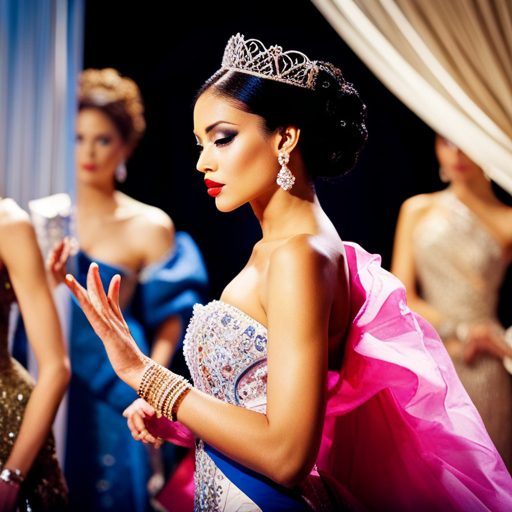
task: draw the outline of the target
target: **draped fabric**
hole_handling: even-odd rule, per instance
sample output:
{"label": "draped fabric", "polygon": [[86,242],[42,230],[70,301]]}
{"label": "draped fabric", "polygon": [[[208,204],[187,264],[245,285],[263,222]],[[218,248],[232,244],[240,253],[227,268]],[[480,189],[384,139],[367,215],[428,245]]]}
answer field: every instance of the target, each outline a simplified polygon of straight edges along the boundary
{"label": "draped fabric", "polygon": [[[369,254],[356,244],[344,242],[350,278],[351,322],[347,333],[343,363],[339,372],[329,371],[326,411],[321,443],[316,463],[317,469],[333,493],[338,493],[357,510],[352,498],[371,511],[459,512],[476,511],[509,512],[512,508],[512,480],[501,458],[489,437],[478,413],[458,378],[448,353],[433,327],[407,307],[405,288],[401,282],[380,266],[380,256]],[[238,365],[244,365],[246,360],[229,346],[243,347],[244,340],[255,333],[236,321],[236,307],[214,300],[205,307],[197,306],[187,332],[185,343],[185,353],[196,388],[229,403],[242,382]],[[154,416],[145,424],[153,435],[184,446],[193,446],[193,437],[183,424]],[[249,403],[262,405],[258,378],[267,383],[267,372],[260,367],[250,378]],[[197,444],[196,474],[208,473],[210,466],[205,464],[200,440]],[[245,315],[259,331],[258,337],[266,339],[266,329]],[[229,373],[219,369],[229,361]],[[237,333],[229,337],[230,329]]]}
{"label": "draped fabric", "polygon": [[82,66],[83,27],[85,0],[0,0],[0,195],[14,198],[25,209],[29,200],[59,192],[74,193],[74,121],[76,109],[76,78]]}
{"label": "draped fabric", "polygon": [[512,193],[512,3],[508,0],[381,0],[311,0],[345,41],[387,87],[434,130],[450,140],[481,166],[487,174],[508,191]]}

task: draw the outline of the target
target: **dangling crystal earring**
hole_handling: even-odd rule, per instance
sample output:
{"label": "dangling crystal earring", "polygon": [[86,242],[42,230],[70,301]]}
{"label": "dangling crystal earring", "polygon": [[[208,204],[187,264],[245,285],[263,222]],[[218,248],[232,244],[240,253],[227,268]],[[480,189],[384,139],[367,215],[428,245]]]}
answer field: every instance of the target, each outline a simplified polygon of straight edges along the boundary
{"label": "dangling crystal earring", "polygon": [[281,166],[280,170],[277,177],[277,184],[281,186],[284,191],[291,189],[295,181],[295,176],[291,173],[290,169],[286,165],[289,161],[289,154],[283,151],[279,152],[278,161]]}
{"label": "dangling crystal earring", "polygon": [[126,181],[127,175],[127,171],[126,167],[125,162],[124,160],[121,160],[118,165],[115,171],[115,178],[117,182],[122,183]]}
{"label": "dangling crystal earring", "polygon": [[448,183],[450,180],[442,166],[440,166],[439,169],[439,176],[440,180],[444,183]]}

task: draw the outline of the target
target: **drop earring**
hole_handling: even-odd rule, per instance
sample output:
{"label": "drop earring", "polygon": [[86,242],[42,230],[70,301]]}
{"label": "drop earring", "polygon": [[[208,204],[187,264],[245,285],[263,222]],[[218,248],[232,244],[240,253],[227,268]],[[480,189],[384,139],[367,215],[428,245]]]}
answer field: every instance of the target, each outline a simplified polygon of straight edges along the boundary
{"label": "drop earring", "polygon": [[122,183],[126,181],[127,176],[127,172],[126,165],[124,160],[121,160],[118,165],[115,171],[115,178],[117,182]]}
{"label": "drop earring", "polygon": [[447,176],[446,172],[442,166],[440,166],[439,169],[439,176],[440,180],[444,183],[449,183],[450,181],[449,177]]}
{"label": "drop earring", "polygon": [[281,186],[284,191],[291,189],[295,181],[295,177],[287,166],[287,164],[289,161],[289,155],[284,151],[280,152],[278,157],[278,161],[281,166],[280,170],[277,177],[277,184]]}

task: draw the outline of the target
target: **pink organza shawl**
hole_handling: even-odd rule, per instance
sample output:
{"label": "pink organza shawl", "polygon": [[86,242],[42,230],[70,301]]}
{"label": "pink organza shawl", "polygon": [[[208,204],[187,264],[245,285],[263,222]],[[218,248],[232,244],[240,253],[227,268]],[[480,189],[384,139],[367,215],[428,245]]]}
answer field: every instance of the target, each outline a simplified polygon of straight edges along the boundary
{"label": "pink organza shawl", "polygon": [[[460,382],[444,346],[431,325],[407,307],[405,290],[401,282],[380,266],[380,256],[369,254],[356,244],[345,243],[350,275],[352,324],[347,335],[343,364],[340,372],[328,372],[328,400],[322,440],[317,462],[320,472],[334,478],[365,507],[373,511],[453,511],[468,512],[477,511],[512,512],[512,480],[488,435],[479,415]],[[193,436],[182,424],[153,419],[153,427],[158,435],[183,446],[193,446]]]}

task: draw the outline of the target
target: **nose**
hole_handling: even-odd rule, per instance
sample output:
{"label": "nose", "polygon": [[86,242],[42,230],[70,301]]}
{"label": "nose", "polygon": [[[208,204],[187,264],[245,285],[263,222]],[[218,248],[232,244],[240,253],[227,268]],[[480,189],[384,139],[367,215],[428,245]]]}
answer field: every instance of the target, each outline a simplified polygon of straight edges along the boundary
{"label": "nose", "polygon": [[197,170],[203,173],[212,172],[216,172],[217,168],[214,162],[213,157],[211,153],[211,145],[209,144],[204,147],[204,148],[200,154],[196,166]]}
{"label": "nose", "polygon": [[83,156],[89,158],[93,158],[95,154],[95,149],[94,144],[90,141],[85,140],[81,139],[83,140],[77,142],[76,147],[77,152],[78,152]]}

